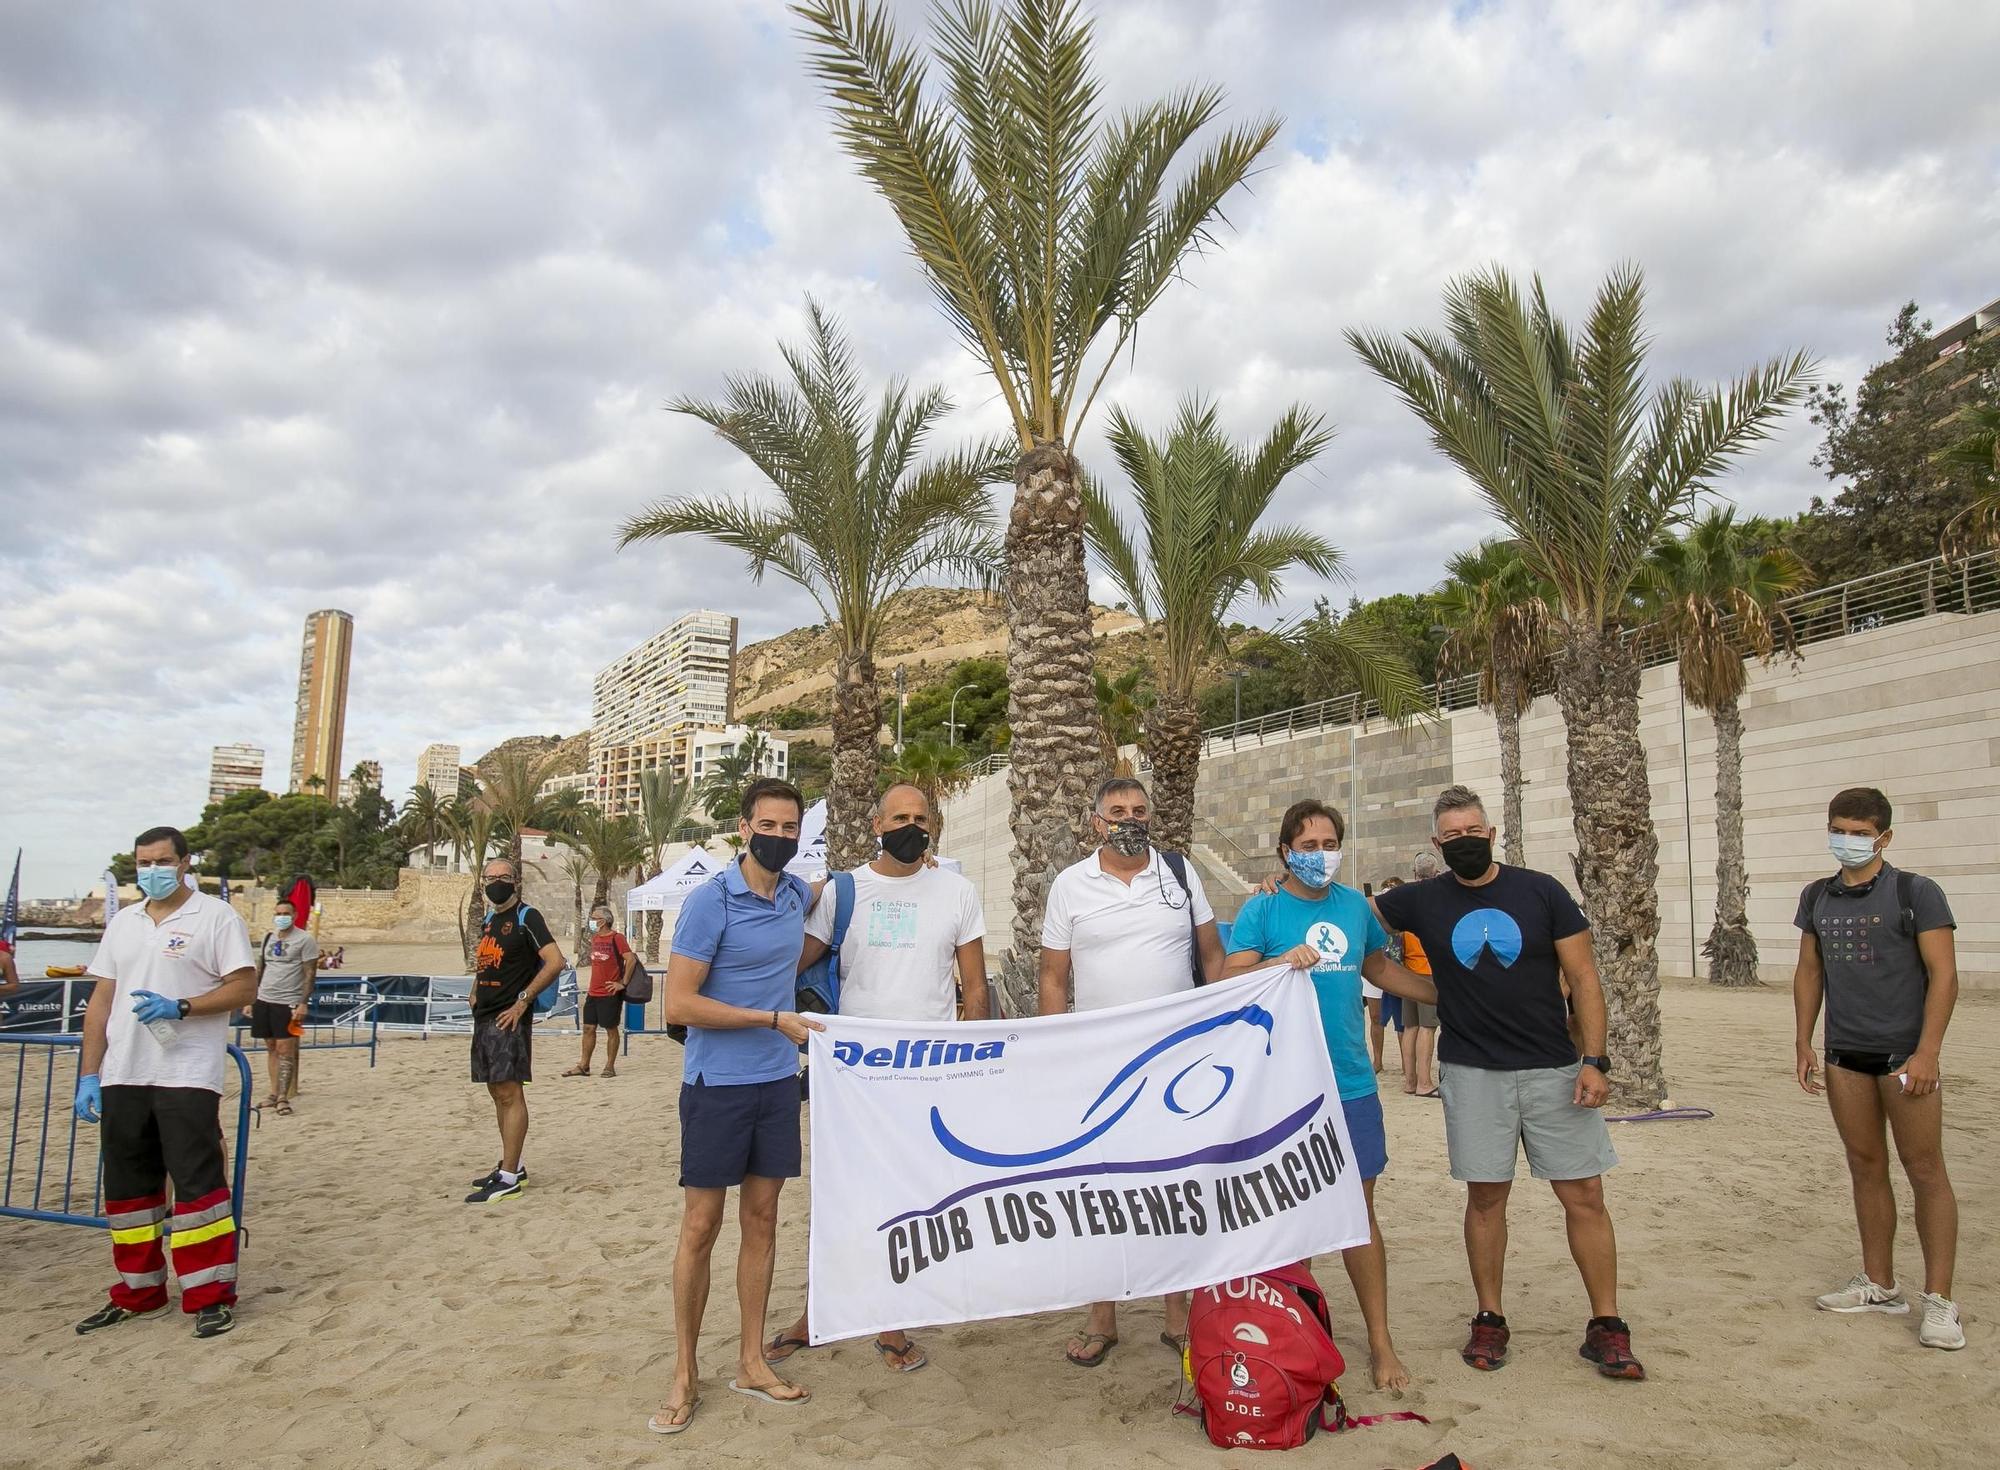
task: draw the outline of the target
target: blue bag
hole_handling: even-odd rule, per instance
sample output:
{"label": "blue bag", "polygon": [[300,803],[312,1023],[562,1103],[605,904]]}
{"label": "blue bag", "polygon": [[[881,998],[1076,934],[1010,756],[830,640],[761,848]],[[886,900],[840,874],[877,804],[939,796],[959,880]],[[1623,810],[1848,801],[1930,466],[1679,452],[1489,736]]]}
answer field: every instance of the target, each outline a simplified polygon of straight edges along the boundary
{"label": "blue bag", "polygon": [[799,1013],[835,1014],[839,1009],[839,953],[851,921],[855,900],[855,884],[852,872],[833,872],[828,875],[835,893],[835,909],[830,941],[826,954],[797,977],[795,1006]]}

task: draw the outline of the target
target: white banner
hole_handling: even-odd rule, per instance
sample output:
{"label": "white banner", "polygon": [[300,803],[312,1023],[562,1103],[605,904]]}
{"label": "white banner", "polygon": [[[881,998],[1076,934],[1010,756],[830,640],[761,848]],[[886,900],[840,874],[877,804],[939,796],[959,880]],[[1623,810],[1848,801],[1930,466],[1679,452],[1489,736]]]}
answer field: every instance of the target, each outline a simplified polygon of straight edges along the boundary
{"label": "white banner", "polygon": [[1188,1290],[1366,1242],[1367,1215],[1309,977],[1281,966],[1156,1001],[1059,1017],[930,1025],[829,1016],[811,1039],[811,1200],[809,1318],[814,1343],[895,1329],[1016,1315]]}

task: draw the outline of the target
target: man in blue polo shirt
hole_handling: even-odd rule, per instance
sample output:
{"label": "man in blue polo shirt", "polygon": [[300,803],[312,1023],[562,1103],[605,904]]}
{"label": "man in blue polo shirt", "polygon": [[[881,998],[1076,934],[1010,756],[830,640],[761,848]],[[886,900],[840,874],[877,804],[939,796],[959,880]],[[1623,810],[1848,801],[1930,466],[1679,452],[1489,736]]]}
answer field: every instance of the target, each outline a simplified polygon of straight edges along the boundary
{"label": "man in blue polo shirt", "polygon": [[730,1389],[772,1405],[798,1405],[810,1398],[806,1389],[777,1377],[762,1356],[764,1320],[774,1261],[778,1201],[784,1180],[802,1172],[797,1048],[820,1024],[793,1011],[810,889],[785,869],[798,852],[803,803],[799,791],[782,781],[762,779],[745,788],[739,809],[745,855],[686,898],[676,924],[665,988],[666,1019],[688,1028],[679,1105],[684,1203],[673,1274],[677,1360],[671,1396],[648,1422],[654,1433],[676,1434],[688,1428],[700,1401],[697,1345],[710,1282],[710,1260],[730,1187],[739,1187],[740,1246],[736,1276],[741,1320],[738,1367]]}

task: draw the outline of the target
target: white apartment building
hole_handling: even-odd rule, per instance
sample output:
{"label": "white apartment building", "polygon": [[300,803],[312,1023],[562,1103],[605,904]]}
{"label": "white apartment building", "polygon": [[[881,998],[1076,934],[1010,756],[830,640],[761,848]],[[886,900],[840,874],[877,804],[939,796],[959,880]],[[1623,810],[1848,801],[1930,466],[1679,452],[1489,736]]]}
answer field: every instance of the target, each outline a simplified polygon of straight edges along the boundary
{"label": "white apartment building", "polygon": [[373,760],[356,762],[361,778],[358,782],[353,776],[344,776],[339,780],[337,802],[341,805],[350,805],[363,789],[381,790],[383,779],[381,762]]}
{"label": "white apartment building", "polygon": [[592,779],[587,771],[550,777],[538,787],[538,795],[543,799],[551,799],[565,791],[574,790],[582,792],[586,800],[590,799],[593,790]]}
{"label": "white apartment building", "polygon": [[[733,724],[722,728],[703,729],[693,732],[690,742],[690,762],[688,778],[698,785],[713,770],[719,761],[735,755],[739,747],[752,733],[751,727]],[[788,776],[788,742],[763,732],[764,753],[757,763],[757,775],[783,779]]]}
{"label": "white apartment building", "polygon": [[[678,782],[697,785],[709,775],[719,760],[732,755],[752,731],[742,724],[708,728],[682,728],[655,737],[600,750],[593,745],[591,781],[595,783],[594,801],[610,816],[641,812],[640,773],[663,767],[671,771]],[[765,752],[758,764],[758,774],[786,778],[789,774],[789,742],[764,734]]]}
{"label": "white apartment building", "polygon": [[208,794],[208,802],[214,804],[238,792],[260,789],[262,785],[265,752],[260,748],[246,743],[212,746]]}
{"label": "white apartment building", "polygon": [[429,786],[441,801],[453,798],[458,794],[461,763],[461,749],[457,744],[433,743],[425,747],[418,759],[416,783]]}
{"label": "white apartment building", "polygon": [[599,672],[593,683],[592,749],[632,743],[684,726],[721,726],[728,723],[733,707],[733,663],[736,650],[737,619],[714,611],[696,611],[685,615]]}

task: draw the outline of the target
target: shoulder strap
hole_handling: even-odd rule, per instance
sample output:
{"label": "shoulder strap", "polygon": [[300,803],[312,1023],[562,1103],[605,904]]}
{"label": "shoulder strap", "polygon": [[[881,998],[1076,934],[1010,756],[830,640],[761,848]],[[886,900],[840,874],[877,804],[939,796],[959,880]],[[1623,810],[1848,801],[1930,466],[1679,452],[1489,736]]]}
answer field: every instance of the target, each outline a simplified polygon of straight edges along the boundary
{"label": "shoulder strap", "polygon": [[1192,897],[1187,875],[1187,860],[1185,854],[1165,849],[1160,849],[1161,859],[1173,874],[1184,892]]}
{"label": "shoulder strap", "polygon": [[829,875],[835,894],[835,910],[829,948],[836,952],[840,950],[852,918],[855,901],[855,883],[853,873],[844,871],[835,871]]}
{"label": "shoulder strap", "polygon": [[1914,911],[1915,893],[1915,874],[1897,867],[1895,873],[1897,884],[1897,896],[1899,911],[1899,921],[1904,935],[1914,940],[1917,934],[1916,919]]}
{"label": "shoulder strap", "polygon": [[1199,927],[1192,904],[1192,890],[1188,878],[1186,854],[1159,848],[1160,858],[1175,877],[1184,894],[1189,915],[1191,962],[1195,986],[1201,986],[1207,982],[1201,956],[1199,937]]}
{"label": "shoulder strap", "polygon": [[1830,877],[1822,877],[1811,883],[1806,891],[1806,910],[1811,930],[1817,943],[1820,935],[1817,928],[1818,907],[1831,881]]}

